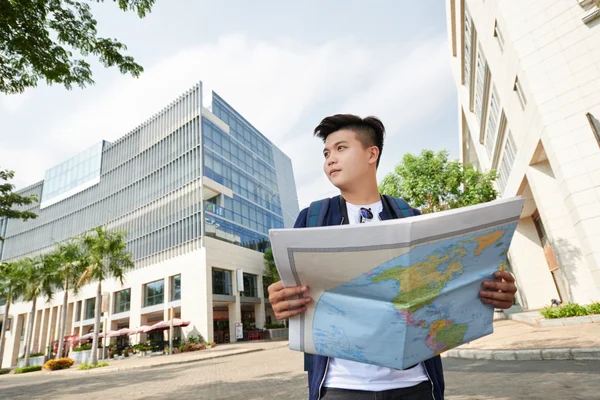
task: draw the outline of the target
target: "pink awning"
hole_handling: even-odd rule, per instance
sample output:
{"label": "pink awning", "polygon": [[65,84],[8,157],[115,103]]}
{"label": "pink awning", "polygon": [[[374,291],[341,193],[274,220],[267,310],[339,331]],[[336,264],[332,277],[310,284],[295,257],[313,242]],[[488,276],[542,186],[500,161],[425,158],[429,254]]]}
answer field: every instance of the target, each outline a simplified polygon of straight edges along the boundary
{"label": "pink awning", "polygon": [[116,331],[109,331],[107,335],[107,337],[114,338],[112,337],[117,337],[131,335],[132,333],[130,329],[128,328],[124,328]]}
{"label": "pink awning", "polygon": [[[144,331],[145,333],[153,331],[157,331],[169,329],[170,327],[170,321],[162,321],[149,327]],[[176,327],[184,327],[189,325],[191,321],[182,321],[181,319],[175,318],[173,320],[173,326]]]}

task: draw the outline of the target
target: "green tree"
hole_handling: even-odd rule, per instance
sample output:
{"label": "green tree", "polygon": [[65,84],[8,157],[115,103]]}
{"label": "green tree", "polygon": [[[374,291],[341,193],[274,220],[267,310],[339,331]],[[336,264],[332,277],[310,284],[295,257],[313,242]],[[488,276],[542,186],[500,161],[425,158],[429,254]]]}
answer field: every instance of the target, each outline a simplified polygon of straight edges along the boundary
{"label": "green tree", "polygon": [[280,278],[275,263],[273,254],[272,249],[267,249],[264,254],[264,261],[265,271],[263,275],[263,286],[267,287],[276,282],[280,280]]}
{"label": "green tree", "polygon": [[449,154],[446,150],[436,153],[431,150],[423,150],[420,155],[405,154],[401,162],[396,166],[394,171],[384,178],[379,189],[382,194],[403,198],[414,207],[418,208],[424,213],[428,213],[482,203],[494,200],[499,196],[494,186],[497,175],[496,170],[485,173],[475,170],[470,164],[464,165],[458,161],[449,161]]}
{"label": "green tree", "polygon": [[26,281],[25,276],[24,269],[19,261],[11,261],[0,263],[0,295],[6,299],[4,318],[0,335],[0,368],[2,368],[2,363],[5,344],[5,338],[7,325],[7,321],[10,315],[10,306],[13,303],[24,294]]}
{"label": "green tree", "polygon": [[[73,84],[83,87],[94,83],[90,66],[86,59],[90,56],[97,57],[104,67],[117,66],[121,73],[129,73],[137,78],[144,69],[130,56],[122,55],[127,47],[115,39],[98,37],[97,22],[93,17],[90,6],[87,2],[76,0],[1,0],[0,5],[0,92],[11,94],[23,92],[25,88],[36,86],[39,80],[44,79],[48,84],[59,83],[70,89]],[[155,0],[113,0],[123,11],[134,10],[140,18],[145,17],[151,10]],[[95,0],[99,3],[104,0]]]}
{"label": "green tree", "polygon": [[102,282],[109,278],[113,278],[123,284],[125,273],[134,267],[131,255],[126,249],[125,233],[108,231],[103,227],[97,227],[88,232],[83,239],[83,250],[87,261],[82,273],[78,281],[77,288],[94,281],[97,282],[97,289],[95,307],[94,337],[92,347],[92,355],[91,364],[97,365],[98,361],[98,347],[100,323],[100,315],[102,299]]}
{"label": "green tree", "polygon": [[59,333],[58,345],[56,355],[56,359],[62,357],[62,351],[64,344],[64,335],[65,337],[69,291],[72,290],[76,293],[78,288],[77,283],[83,272],[86,262],[82,248],[81,240],[78,238],[59,245],[54,253],[56,258],[59,278],[58,288],[64,292],[63,297],[63,305]]}
{"label": "green tree", "polygon": [[20,261],[26,281],[23,296],[23,300],[27,302],[32,301],[32,306],[28,322],[24,361],[25,367],[29,366],[31,350],[33,329],[36,312],[37,298],[41,296],[45,297],[48,303],[51,301],[56,287],[60,281],[60,277],[57,266],[57,257],[53,254],[45,254],[34,258],[25,258]]}
{"label": "green tree", "polygon": [[[38,200],[36,195],[22,196],[14,192],[15,186],[7,181],[14,178],[14,171],[6,170],[0,170],[0,181],[4,181],[7,183],[0,183],[0,219],[4,218],[13,219],[19,219],[26,220],[38,217],[35,213],[28,211],[20,211],[12,209],[15,206],[29,205]],[[1,69],[2,58],[0,53],[0,67]],[[0,242],[5,239],[0,235]],[[0,2],[0,10],[1,8],[2,0]],[[2,18],[0,13],[0,22]]]}

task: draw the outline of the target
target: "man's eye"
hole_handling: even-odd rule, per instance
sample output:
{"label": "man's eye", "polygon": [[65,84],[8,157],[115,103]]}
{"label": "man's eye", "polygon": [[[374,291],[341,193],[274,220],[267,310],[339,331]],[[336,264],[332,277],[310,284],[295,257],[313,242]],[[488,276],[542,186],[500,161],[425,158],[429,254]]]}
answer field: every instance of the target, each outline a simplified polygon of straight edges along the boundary
{"label": "man's eye", "polygon": [[338,151],[340,151],[346,147],[347,146],[339,146],[338,149]]}
{"label": "man's eye", "polygon": [[323,153],[325,158],[327,158],[329,155],[329,153]]}

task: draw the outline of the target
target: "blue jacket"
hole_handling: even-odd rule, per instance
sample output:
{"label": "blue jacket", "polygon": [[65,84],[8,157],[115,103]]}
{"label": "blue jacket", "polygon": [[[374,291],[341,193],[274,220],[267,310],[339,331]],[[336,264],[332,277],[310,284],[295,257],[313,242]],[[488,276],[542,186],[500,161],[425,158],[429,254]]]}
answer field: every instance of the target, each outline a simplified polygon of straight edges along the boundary
{"label": "blue jacket", "polygon": [[[308,373],[309,400],[319,400],[328,366],[329,358],[325,356],[312,355],[312,368]],[[441,357],[436,356],[424,362],[424,366],[433,388],[433,396],[434,400],[443,400],[445,387]],[[339,196],[332,198],[324,222],[324,226],[333,226],[348,222],[347,211],[341,209]],[[300,212],[295,224],[294,228],[302,228],[306,227],[306,219],[308,212],[308,207]],[[381,220],[386,220],[396,218],[391,213],[390,209],[384,205],[384,209],[379,215]],[[415,213],[420,214],[417,209]]]}

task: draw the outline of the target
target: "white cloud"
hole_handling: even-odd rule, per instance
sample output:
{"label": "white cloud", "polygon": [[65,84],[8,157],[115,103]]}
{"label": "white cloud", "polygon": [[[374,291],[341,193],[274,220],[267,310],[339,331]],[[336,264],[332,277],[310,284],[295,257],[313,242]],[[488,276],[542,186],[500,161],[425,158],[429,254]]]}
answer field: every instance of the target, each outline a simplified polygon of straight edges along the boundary
{"label": "white cloud", "polygon": [[10,113],[15,114],[24,107],[30,98],[32,94],[32,89],[27,89],[23,93],[10,95],[0,94],[0,110],[3,109],[7,110]]}
{"label": "white cloud", "polygon": [[442,106],[454,89],[450,76],[445,38],[435,37],[399,47],[362,47],[349,40],[335,40],[316,47],[310,47],[290,41],[251,41],[240,35],[223,37],[215,43],[178,52],[158,65],[148,66],[140,79],[119,76],[103,90],[96,86],[92,92],[82,91],[78,109],[65,111],[64,117],[58,119],[57,125],[48,127],[41,122],[35,136],[41,139],[29,145],[29,155],[11,154],[11,148],[0,149],[0,159],[9,161],[19,173],[19,187],[42,178],[44,170],[101,139],[114,140],[130,131],[200,80],[208,84],[269,138],[291,157],[294,165],[300,206],[306,206],[311,200],[334,194],[335,190],[322,173],[321,143],[311,137],[311,130],[323,116],[336,112],[349,112],[361,115],[374,114],[382,118],[388,129],[387,151],[396,148],[403,128],[418,121]]}

